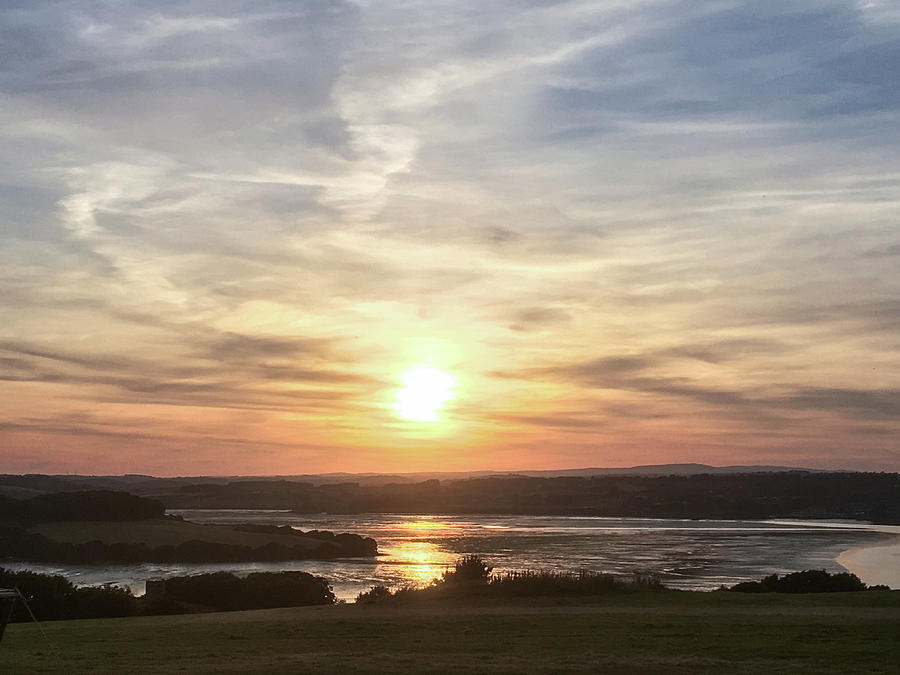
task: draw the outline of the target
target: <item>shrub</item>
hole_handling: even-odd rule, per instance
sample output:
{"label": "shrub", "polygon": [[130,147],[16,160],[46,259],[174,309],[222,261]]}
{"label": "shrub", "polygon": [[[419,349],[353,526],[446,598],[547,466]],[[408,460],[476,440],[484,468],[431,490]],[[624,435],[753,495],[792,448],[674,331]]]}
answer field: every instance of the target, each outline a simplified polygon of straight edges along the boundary
{"label": "shrub", "polygon": [[[75,591],[74,585],[63,576],[42,574],[29,571],[15,572],[0,568],[0,587],[17,588],[26,599],[31,610],[38,620],[48,620],[70,618],[71,597]],[[30,617],[22,603],[16,602],[11,621],[28,621]]]}
{"label": "shrub", "polygon": [[493,568],[488,565],[482,557],[474,554],[468,554],[457,560],[452,571],[448,571],[444,573],[439,583],[453,585],[474,586],[487,584],[490,580]]}
{"label": "shrub", "polygon": [[326,579],[303,572],[292,571],[276,573],[252,573],[243,579],[227,572],[220,572],[170,578],[166,580],[165,593],[168,599],[190,604],[212,610],[237,610],[325,604],[334,604],[335,597]]}
{"label": "shrub", "polygon": [[[77,588],[63,576],[42,574],[29,571],[13,572],[0,568],[0,586],[18,588],[27,601],[29,607],[39,621],[47,620],[131,616],[138,613],[138,604],[127,588],[111,585]],[[20,601],[14,605],[13,621],[28,621],[32,618]]]}
{"label": "shrub", "polygon": [[780,577],[776,574],[770,575],[759,581],[738,583],[727,590],[736,592],[757,593],[771,592],[782,593],[813,593],[836,592],[850,592],[867,590],[867,586],[855,575],[846,572],[842,573],[831,574],[823,570],[806,570],[806,571],[791,573]]}
{"label": "shrub", "polygon": [[78,618],[106,618],[132,616],[138,614],[138,604],[136,598],[131,594],[130,589],[114,585],[101,585],[103,586],[77,588],[72,596],[73,610],[73,615]]}
{"label": "shrub", "polygon": [[175,577],[167,579],[165,585],[165,593],[167,597],[183,602],[207,607],[213,609],[237,609],[241,605],[239,598],[241,594],[242,586],[241,580],[233,574],[226,572],[215,572],[196,575]]}
{"label": "shrub", "polygon": [[358,594],[355,602],[358,604],[373,604],[384,600],[393,596],[389,588],[383,585],[376,585],[369,590]]}
{"label": "shrub", "polygon": [[243,580],[244,608],[265,608],[327,604],[334,604],[335,597],[326,579],[300,571],[289,571],[277,573],[251,573]]}

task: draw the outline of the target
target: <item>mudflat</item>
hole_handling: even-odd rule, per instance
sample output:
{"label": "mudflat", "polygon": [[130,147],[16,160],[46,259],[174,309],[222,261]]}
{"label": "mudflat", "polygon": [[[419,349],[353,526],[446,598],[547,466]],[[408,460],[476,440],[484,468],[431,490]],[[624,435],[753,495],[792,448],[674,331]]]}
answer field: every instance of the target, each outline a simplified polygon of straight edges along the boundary
{"label": "mudflat", "polygon": [[104,673],[292,673],[301,672],[472,673],[583,672],[587,671],[660,673],[727,672],[889,673],[900,663],[900,592],[873,591],[799,596],[684,592],[638,593],[588,602],[552,599],[329,606],[223,613],[42,623],[43,633],[34,624],[12,624],[0,646],[0,670],[19,673],[81,672]]}

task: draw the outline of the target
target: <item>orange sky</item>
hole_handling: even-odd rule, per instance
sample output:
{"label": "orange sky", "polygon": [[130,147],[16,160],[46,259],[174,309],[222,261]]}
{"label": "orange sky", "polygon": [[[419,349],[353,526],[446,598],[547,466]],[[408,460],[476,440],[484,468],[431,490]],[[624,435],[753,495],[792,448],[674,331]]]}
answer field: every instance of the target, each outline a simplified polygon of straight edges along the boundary
{"label": "orange sky", "polygon": [[[188,475],[555,468],[690,462],[900,470],[900,226],[900,102],[893,87],[898,18],[885,4],[791,2],[776,5],[654,2],[344,4],[119,6],[102,14],[78,5],[28,6],[0,17],[14,40],[1,78],[0,149],[0,472]],[[395,412],[403,373],[423,364],[452,374],[456,386],[436,422],[403,420]]]}

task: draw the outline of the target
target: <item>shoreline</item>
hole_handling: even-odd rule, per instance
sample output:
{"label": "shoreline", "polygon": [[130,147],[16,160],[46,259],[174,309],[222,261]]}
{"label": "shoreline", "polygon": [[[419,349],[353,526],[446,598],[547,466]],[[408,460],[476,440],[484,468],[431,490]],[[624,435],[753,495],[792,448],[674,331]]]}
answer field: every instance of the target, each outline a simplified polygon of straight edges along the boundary
{"label": "shoreline", "polygon": [[869,585],[886,585],[893,589],[900,589],[900,526],[882,525],[872,525],[871,531],[894,535],[889,539],[868,545],[853,547],[839,554],[835,559],[838,564],[857,576],[865,583]]}
{"label": "shoreline", "polygon": [[[147,578],[219,571],[242,572],[300,570],[329,578],[339,598],[351,600],[357,593],[379,584],[400,585],[411,576],[421,581],[423,564],[441,551],[435,545],[424,551],[414,547],[408,551],[401,546],[398,550],[382,550],[380,556],[367,560],[352,559],[308,560],[286,563],[282,561],[234,563],[140,563],[92,566],[9,561],[0,565],[12,569],[31,569],[51,574],[62,574],[78,585],[96,585],[106,583],[128,586],[133,593],[141,595]],[[834,572],[849,571],[869,585],[884,585],[900,589],[900,525],[876,525],[860,521],[796,520],[773,520],[762,521],[731,521],[717,524],[742,531],[766,533],[787,526],[805,531],[824,528],[838,535],[841,530],[854,531],[859,535],[829,544],[823,539],[821,554],[808,556],[806,563],[759,570],[759,574],[748,579],[745,569],[732,579],[725,570],[713,576],[676,574],[667,583],[674,588],[708,590],[746,580],[755,580],[773,571],[786,573],[806,569],[827,569]],[[678,520],[678,530],[711,530],[714,523]],[[630,523],[642,531],[647,523]],[[659,527],[660,532],[677,528]],[[348,572],[348,563],[355,569]],[[620,561],[615,557],[613,567]],[[652,525],[665,525],[656,521]]]}

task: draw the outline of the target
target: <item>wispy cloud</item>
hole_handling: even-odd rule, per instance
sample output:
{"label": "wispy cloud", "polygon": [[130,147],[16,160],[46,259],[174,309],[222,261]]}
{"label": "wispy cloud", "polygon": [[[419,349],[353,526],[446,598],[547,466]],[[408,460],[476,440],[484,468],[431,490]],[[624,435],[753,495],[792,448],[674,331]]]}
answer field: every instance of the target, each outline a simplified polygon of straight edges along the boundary
{"label": "wispy cloud", "polygon": [[[898,372],[900,148],[897,13],[891,2],[725,2],[577,0],[566,2],[308,2],[19,3],[0,12],[0,387],[2,430],[19,460],[89,470],[86,412],[105,410],[106,448],[89,461],[112,461],[115,442],[142,444],[131,469],[140,471],[155,449],[183,466],[216,466],[201,436],[270,449],[265,467],[289,474],[297,461],[307,470],[459,467],[592,465],[691,460],[739,463],[780,451],[817,466],[900,467],[896,454]],[[421,361],[453,370],[460,382],[444,435],[417,432],[391,419],[391,393],[401,369]],[[227,471],[255,472],[252,456],[236,453]],[[67,451],[41,450],[43,432]],[[434,452],[413,454],[421,442]]]}

